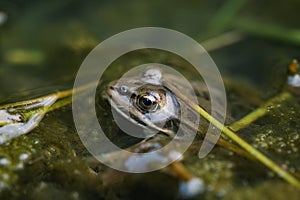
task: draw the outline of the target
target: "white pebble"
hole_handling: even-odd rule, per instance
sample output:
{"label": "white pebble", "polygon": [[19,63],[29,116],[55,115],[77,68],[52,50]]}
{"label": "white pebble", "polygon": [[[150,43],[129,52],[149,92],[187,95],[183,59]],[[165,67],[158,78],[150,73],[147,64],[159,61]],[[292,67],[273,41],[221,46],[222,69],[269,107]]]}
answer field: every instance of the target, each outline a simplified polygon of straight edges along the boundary
{"label": "white pebble", "polygon": [[186,182],[181,182],[179,188],[179,193],[181,197],[185,199],[190,198],[192,198],[199,194],[204,192],[205,188],[204,184],[202,180],[198,178],[193,178]]}
{"label": "white pebble", "polygon": [[0,11],[0,26],[6,22],[7,18],[7,14],[2,11]]}
{"label": "white pebble", "polygon": [[10,164],[10,161],[6,158],[1,158],[0,161],[0,165],[2,165],[6,166]]}
{"label": "white pebble", "polygon": [[290,76],[288,76],[288,81],[287,79],[288,84],[294,87],[300,87],[300,75],[296,74],[298,75]]}
{"label": "white pebble", "polygon": [[19,159],[23,161],[27,159],[29,156],[29,155],[25,153],[21,153],[23,154],[20,154]]}

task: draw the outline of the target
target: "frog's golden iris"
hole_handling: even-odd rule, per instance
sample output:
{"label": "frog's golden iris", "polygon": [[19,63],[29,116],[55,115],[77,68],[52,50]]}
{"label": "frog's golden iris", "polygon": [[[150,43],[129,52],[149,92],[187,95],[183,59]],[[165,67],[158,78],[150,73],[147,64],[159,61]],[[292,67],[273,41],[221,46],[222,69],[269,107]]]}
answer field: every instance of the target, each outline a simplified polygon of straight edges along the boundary
{"label": "frog's golden iris", "polygon": [[140,111],[147,112],[152,112],[156,111],[158,107],[158,103],[157,100],[154,95],[148,94],[142,94],[137,97],[137,101],[136,105],[142,110]]}

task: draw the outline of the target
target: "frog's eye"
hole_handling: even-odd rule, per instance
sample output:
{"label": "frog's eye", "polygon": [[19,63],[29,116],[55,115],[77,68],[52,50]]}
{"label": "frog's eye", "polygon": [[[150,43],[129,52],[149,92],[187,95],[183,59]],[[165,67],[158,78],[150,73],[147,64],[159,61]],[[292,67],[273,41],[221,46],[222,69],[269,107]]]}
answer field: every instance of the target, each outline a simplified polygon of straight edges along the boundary
{"label": "frog's eye", "polygon": [[142,111],[147,112],[152,112],[156,111],[158,107],[158,103],[156,98],[154,98],[156,97],[150,94],[142,94],[137,97],[137,101],[136,104]]}

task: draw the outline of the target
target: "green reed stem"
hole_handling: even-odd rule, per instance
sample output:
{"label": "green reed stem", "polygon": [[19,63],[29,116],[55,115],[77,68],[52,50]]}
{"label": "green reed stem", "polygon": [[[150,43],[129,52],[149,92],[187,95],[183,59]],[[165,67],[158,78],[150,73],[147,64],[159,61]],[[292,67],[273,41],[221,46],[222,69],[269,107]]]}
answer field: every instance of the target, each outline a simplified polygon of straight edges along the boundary
{"label": "green reed stem", "polygon": [[214,35],[222,33],[231,23],[238,12],[247,1],[248,0],[227,0],[216,13],[215,13],[210,21],[210,24],[208,28],[208,33],[206,34],[213,35]]}
{"label": "green reed stem", "polygon": [[251,155],[257,160],[273,171],[279,176],[281,177],[289,183],[299,189],[300,189],[300,182],[292,175],[283,169],[270,159],[264,155],[245,141],[241,138],[234,132],[225,126],[216,119],[213,117],[202,108],[198,105],[190,101],[189,100],[188,98],[183,95],[179,94],[179,98],[180,98],[188,105],[197,112],[209,122],[215,126],[217,128],[222,131],[222,133],[236,143],[243,149]]}
{"label": "green reed stem", "polygon": [[260,23],[258,23],[252,20],[248,19],[240,19],[234,24],[234,28],[238,29],[237,30],[247,34],[266,38],[293,44],[294,45],[300,45],[300,29],[292,29],[286,28],[279,26],[272,25]]}
{"label": "green reed stem", "polygon": [[228,128],[235,132],[240,130],[246,127],[258,119],[262,117],[268,113],[269,109],[277,103],[279,103],[292,97],[292,95],[288,92],[283,92],[269,100],[261,106],[252,112],[248,114],[244,117],[230,125]]}
{"label": "green reed stem", "polygon": [[[44,114],[45,114],[51,111],[58,109],[67,105],[71,104],[73,94],[76,93],[82,92],[91,87],[91,86],[97,84],[95,83],[91,83],[78,88],[62,91],[51,94],[37,98],[29,100],[13,103],[8,104],[1,106],[0,105],[0,109],[17,108],[21,108],[21,109],[27,106],[27,105],[31,105],[40,102],[49,97],[54,97],[57,99],[55,103],[49,106],[46,106],[29,110],[22,110],[20,113],[25,121],[26,121],[32,116],[37,113]],[[0,126],[4,126],[13,122],[0,121]]]}

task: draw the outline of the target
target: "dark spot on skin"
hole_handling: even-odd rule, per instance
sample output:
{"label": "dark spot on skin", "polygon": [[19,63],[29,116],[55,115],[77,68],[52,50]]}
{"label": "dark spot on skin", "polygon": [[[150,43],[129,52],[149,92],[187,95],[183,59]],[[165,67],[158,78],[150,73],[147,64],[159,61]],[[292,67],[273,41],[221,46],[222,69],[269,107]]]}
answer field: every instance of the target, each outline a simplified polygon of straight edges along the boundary
{"label": "dark spot on skin", "polygon": [[135,98],[137,96],[134,92],[131,97],[131,98]]}
{"label": "dark spot on skin", "polygon": [[112,86],[108,87],[112,90],[114,90],[116,89]]}
{"label": "dark spot on skin", "polygon": [[203,92],[203,96],[206,100],[210,100],[210,97],[208,92]]}
{"label": "dark spot on skin", "polygon": [[130,117],[133,119],[138,123],[146,127],[148,126],[146,123],[141,120],[135,115],[132,113],[130,113]]}

